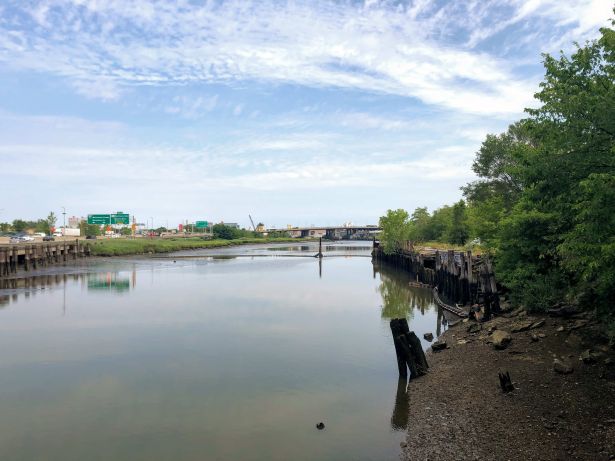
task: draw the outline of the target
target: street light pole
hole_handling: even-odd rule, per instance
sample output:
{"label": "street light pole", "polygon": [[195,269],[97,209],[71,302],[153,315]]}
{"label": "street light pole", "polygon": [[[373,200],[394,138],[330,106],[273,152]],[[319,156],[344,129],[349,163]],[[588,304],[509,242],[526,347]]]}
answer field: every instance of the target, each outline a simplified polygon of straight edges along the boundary
{"label": "street light pole", "polygon": [[62,206],[63,212],[62,211],[63,217],[63,226],[62,235],[65,236],[65,232],[66,222],[65,217],[66,213],[65,208],[66,207]]}

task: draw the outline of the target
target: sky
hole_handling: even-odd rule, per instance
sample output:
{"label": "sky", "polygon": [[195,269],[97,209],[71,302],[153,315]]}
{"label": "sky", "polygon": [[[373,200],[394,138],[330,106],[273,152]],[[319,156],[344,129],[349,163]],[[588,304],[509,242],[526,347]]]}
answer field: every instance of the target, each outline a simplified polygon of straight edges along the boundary
{"label": "sky", "polygon": [[613,0],[453,0],[449,1],[189,0],[0,0],[0,221],[41,218],[65,208],[67,216],[124,211],[142,223],[153,217],[154,225],[173,227],[186,220],[237,222],[248,227],[249,215],[270,227],[377,223],[387,209],[427,207],[431,210],[461,199],[460,187],[474,179],[470,164],[487,133],[498,133],[523,116],[523,109],[537,105],[533,97],[544,74],[542,53],[572,52],[576,42],[594,39],[612,16]]}

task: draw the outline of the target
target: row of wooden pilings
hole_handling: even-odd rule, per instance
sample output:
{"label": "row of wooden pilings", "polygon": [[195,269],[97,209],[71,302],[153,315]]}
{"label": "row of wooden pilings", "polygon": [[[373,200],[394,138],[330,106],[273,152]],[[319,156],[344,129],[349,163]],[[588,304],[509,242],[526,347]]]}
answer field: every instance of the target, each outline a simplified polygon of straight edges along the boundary
{"label": "row of wooden pilings", "polygon": [[76,240],[75,241],[47,242],[31,244],[0,245],[0,277],[7,277],[21,269],[27,271],[41,267],[62,263],[82,257],[90,255],[90,245]]}
{"label": "row of wooden pilings", "polygon": [[494,313],[499,312],[499,298],[495,276],[492,264],[488,256],[484,255],[473,255],[471,251],[462,251],[448,250],[444,251],[425,249],[421,251],[415,251],[410,242],[406,243],[403,248],[391,254],[386,254],[380,246],[378,241],[374,241],[372,255],[373,261],[381,261],[411,273],[416,282],[428,285],[437,289],[439,295],[451,304],[468,305],[483,305],[483,314],[488,318]]}

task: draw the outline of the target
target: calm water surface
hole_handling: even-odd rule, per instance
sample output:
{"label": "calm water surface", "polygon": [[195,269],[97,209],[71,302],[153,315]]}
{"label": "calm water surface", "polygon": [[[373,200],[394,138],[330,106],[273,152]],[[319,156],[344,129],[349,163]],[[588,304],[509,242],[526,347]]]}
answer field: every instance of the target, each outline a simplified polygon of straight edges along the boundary
{"label": "calm water surface", "polygon": [[[406,316],[419,336],[445,328],[428,291],[409,288],[407,275],[371,266],[369,243],[326,245],[324,261],[306,257],[317,252],[317,245],[277,245],[182,253],[169,258],[99,260],[86,267],[34,279],[35,289],[0,289],[0,459],[64,461],[105,460],[121,461],[298,460],[396,460],[406,429],[407,402],[403,385],[398,388],[396,360],[388,320],[392,317]],[[318,421],[326,423],[323,432],[314,428]]]}

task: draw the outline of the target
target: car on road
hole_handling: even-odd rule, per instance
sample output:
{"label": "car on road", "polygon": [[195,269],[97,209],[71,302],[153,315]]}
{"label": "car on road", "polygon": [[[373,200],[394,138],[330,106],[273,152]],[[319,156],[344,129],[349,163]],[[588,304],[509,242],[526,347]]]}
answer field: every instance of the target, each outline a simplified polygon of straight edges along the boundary
{"label": "car on road", "polygon": [[89,239],[94,239],[95,241],[96,237],[95,235],[88,235],[84,238]]}
{"label": "car on road", "polygon": [[55,237],[52,235],[47,235],[45,236],[44,236],[42,240],[45,241],[55,241]]}
{"label": "car on road", "polygon": [[27,242],[34,241],[34,238],[28,235],[16,235],[10,238],[10,243],[22,243]]}

